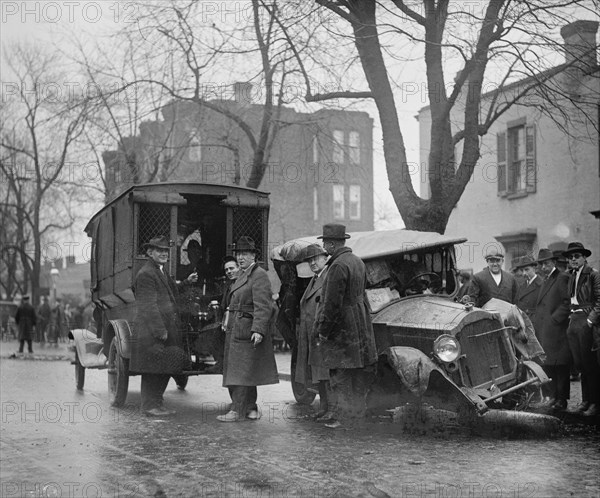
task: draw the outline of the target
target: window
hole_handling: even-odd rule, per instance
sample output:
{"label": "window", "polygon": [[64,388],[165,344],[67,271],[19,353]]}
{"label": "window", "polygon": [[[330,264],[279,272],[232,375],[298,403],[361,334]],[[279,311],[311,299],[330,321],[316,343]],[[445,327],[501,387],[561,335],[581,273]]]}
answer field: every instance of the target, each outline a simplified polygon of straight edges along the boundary
{"label": "window", "polygon": [[344,185],[333,185],[333,213],[334,219],[344,219],[345,215],[344,204]]}
{"label": "window", "polygon": [[188,154],[189,160],[195,162],[201,162],[202,153],[201,146],[201,139],[200,134],[198,129],[194,129],[190,135]]}
{"label": "window", "polygon": [[525,125],[524,120],[518,120],[504,132],[497,133],[498,189],[498,194],[502,196],[510,196],[515,194],[524,195],[536,192],[536,172],[535,141],[535,125]]}
{"label": "window", "polygon": [[333,151],[332,158],[333,162],[338,163],[344,163],[344,132],[341,130],[334,130],[333,135]]}
{"label": "window", "polygon": [[361,192],[360,185],[349,185],[349,218],[353,220],[357,220],[361,219]]}
{"label": "window", "polygon": [[349,147],[348,151],[349,155],[349,161],[355,164],[360,163],[360,134],[354,130],[349,133]]}
{"label": "window", "polygon": [[313,187],[313,220],[316,221],[319,219],[318,212],[319,207],[318,204],[318,191],[317,187]]}

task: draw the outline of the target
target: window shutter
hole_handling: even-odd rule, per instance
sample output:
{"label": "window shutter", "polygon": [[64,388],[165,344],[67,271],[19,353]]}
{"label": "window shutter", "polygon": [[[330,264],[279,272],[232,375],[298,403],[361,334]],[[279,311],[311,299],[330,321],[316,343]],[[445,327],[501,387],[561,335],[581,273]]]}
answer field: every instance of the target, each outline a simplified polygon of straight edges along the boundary
{"label": "window shutter", "polygon": [[536,192],[537,177],[536,152],[536,146],[535,125],[528,125],[525,130],[526,142],[526,190],[528,193],[532,193]]}
{"label": "window shutter", "polygon": [[498,195],[505,195],[507,188],[507,176],[506,153],[506,132],[502,132],[497,134],[497,179]]}

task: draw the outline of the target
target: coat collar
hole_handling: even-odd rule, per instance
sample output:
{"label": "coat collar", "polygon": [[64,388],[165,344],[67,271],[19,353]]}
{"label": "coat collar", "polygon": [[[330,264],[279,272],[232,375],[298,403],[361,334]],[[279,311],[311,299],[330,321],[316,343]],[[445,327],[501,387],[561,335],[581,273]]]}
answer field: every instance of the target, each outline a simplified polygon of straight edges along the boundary
{"label": "coat collar", "polygon": [[340,255],[348,253],[352,253],[352,249],[348,247],[344,246],[337,249],[328,261],[327,264],[329,267]]}
{"label": "coat collar", "polygon": [[248,280],[250,276],[258,267],[258,263],[254,263],[250,268],[240,273],[233,284],[231,286],[230,292],[233,292],[245,284]]}
{"label": "coat collar", "polygon": [[316,274],[311,280],[304,293],[301,299],[305,301],[307,300],[319,290],[322,288],[323,282],[327,272],[328,268],[327,265],[318,277]]}

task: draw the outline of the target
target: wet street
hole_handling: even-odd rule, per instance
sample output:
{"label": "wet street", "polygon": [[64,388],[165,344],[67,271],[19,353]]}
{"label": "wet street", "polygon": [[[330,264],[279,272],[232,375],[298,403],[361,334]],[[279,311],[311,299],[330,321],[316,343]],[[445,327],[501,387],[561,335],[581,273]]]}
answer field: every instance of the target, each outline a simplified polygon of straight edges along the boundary
{"label": "wet street", "polygon": [[165,397],[167,406],[178,412],[172,419],[150,419],[138,414],[140,378],[131,376],[127,404],[122,410],[109,407],[106,371],[87,370],[85,390],[77,393],[74,386],[74,367],[67,361],[29,361],[1,358],[0,365],[2,414],[1,431],[1,497],[268,497],[291,496],[320,497],[531,497],[600,496],[600,437],[597,429],[576,426],[548,439],[498,439],[448,431],[426,435],[404,433],[388,420],[375,419],[359,430],[330,430],[306,417],[308,410],[295,404],[289,382],[258,389],[262,420],[228,424],[220,423],[214,418],[227,410],[228,394],[220,385],[221,376],[191,377],[186,391],[178,391],[172,380]]}

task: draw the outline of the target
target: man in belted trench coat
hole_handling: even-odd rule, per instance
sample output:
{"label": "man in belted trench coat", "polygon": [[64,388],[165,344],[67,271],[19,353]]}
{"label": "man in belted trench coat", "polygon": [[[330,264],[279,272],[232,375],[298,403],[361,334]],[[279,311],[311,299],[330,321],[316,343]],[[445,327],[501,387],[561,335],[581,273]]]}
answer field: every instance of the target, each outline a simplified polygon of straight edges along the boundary
{"label": "man in belted trench coat", "polygon": [[569,242],[567,250],[562,254],[569,259],[573,271],[569,280],[569,292],[571,313],[567,336],[575,365],[581,374],[582,403],[571,411],[592,417],[600,415],[600,360],[598,352],[600,345],[600,273],[596,270],[588,266],[586,258],[591,255],[591,251],[583,246],[581,242]]}
{"label": "man in belted trench coat", "polygon": [[[147,245],[148,259],[136,276],[134,287],[137,311],[132,332],[130,370],[141,374],[141,409],[148,416],[164,417],[176,413],[163,407],[163,396],[171,376],[179,374],[184,367],[187,358],[182,346],[179,312],[177,308],[178,286],[168,273],[166,265],[169,258],[170,241],[165,237],[155,237]],[[191,273],[181,285],[197,281],[198,277],[196,273]]]}
{"label": "man in belted trench coat", "polygon": [[279,383],[271,338],[269,333],[270,323],[273,319],[274,309],[270,282],[266,271],[256,264],[257,249],[251,237],[243,236],[237,241],[234,251],[240,270],[238,276],[230,290],[228,322],[225,326],[226,332],[223,374],[223,386],[229,388],[233,403],[229,412],[216,418],[222,422],[237,422],[244,419],[257,420],[260,416],[257,405],[257,386]]}
{"label": "man in belted trench coat", "polygon": [[567,336],[568,319],[570,314],[568,292],[568,285],[569,275],[559,270],[556,266],[557,257],[550,249],[540,249],[537,261],[541,266],[545,279],[542,284],[537,298],[534,325],[536,335],[544,350],[546,357],[543,366],[546,373],[552,380],[546,387],[549,398],[545,404],[553,411],[562,411],[566,409],[570,393],[570,366],[572,362]]}
{"label": "man in belted trench coat", "polygon": [[375,377],[377,356],[376,346],[365,289],[366,285],[366,268],[361,259],[352,253],[351,249],[345,246],[345,239],[350,237],[345,231],[345,226],[338,224],[328,224],[323,226],[323,246],[331,256],[328,265],[328,272],[323,284],[321,304],[318,308],[314,335],[319,339],[318,348],[324,366],[330,368],[331,386],[335,399],[334,411],[337,420],[325,426],[335,428],[342,426],[341,420],[358,420],[366,415],[366,397]]}

